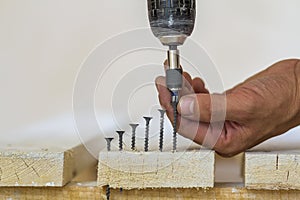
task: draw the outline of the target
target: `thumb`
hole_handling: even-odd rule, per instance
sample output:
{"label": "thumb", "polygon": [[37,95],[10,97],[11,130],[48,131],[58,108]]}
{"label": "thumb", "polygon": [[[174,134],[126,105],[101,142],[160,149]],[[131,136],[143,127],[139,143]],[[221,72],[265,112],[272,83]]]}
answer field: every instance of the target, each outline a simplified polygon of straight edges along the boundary
{"label": "thumb", "polygon": [[235,103],[235,99],[233,95],[219,94],[207,94],[201,93],[203,94],[189,95],[183,96],[180,100],[177,108],[180,115],[185,118],[195,121],[210,122],[218,122],[222,121],[229,120],[236,118],[238,112],[238,104]]}

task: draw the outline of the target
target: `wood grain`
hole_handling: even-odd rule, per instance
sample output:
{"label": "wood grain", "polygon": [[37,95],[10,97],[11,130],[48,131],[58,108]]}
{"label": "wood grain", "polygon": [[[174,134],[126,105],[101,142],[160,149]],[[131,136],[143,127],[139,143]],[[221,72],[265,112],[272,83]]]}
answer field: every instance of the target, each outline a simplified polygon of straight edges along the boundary
{"label": "wood grain", "polygon": [[214,173],[215,155],[213,151],[205,150],[198,151],[176,152],[175,153],[169,152],[124,152],[126,151],[118,152],[101,152],[99,156],[98,175],[98,186],[102,186],[109,185],[113,188],[134,189],[157,188],[206,188],[214,186]]}
{"label": "wood grain", "polygon": [[[75,164],[75,160],[80,163],[80,159],[83,155],[88,156],[88,154],[81,145],[72,148],[67,150],[61,149],[38,149],[40,148],[5,149],[0,150],[0,187],[6,187],[10,186],[23,187],[27,186],[38,187],[44,186],[47,187],[53,187],[62,186],[71,181],[75,174],[85,167]],[[84,164],[93,164],[92,158],[90,161]]]}
{"label": "wood grain", "polygon": [[[176,199],[185,200],[197,200],[201,199],[212,200],[248,200],[252,199],[259,200],[298,200],[300,195],[300,191],[296,190],[280,190],[276,191],[268,190],[250,190],[238,185],[217,185],[216,187],[208,189],[165,189],[125,190],[121,191],[116,189],[111,191],[111,200],[146,200],[144,199],[152,200],[172,200]],[[73,183],[61,188],[32,188],[24,187],[22,188],[18,187],[0,188],[0,199],[33,200],[54,200],[106,200],[105,188],[96,187],[96,182],[90,183]]]}
{"label": "wood grain", "polygon": [[271,190],[286,189],[300,189],[300,152],[247,152],[245,155],[245,187],[253,189],[267,189]]}

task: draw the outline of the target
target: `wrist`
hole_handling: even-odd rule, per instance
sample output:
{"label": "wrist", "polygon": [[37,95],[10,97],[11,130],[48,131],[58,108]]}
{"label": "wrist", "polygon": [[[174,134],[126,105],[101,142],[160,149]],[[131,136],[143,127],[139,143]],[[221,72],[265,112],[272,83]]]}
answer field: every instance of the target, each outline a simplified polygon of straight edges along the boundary
{"label": "wrist", "polygon": [[294,68],[295,73],[296,87],[296,103],[298,112],[297,117],[298,125],[300,125],[300,61],[299,59],[295,65],[295,70]]}
{"label": "wrist", "polygon": [[285,80],[286,84],[285,88],[286,92],[284,97],[288,107],[285,120],[284,119],[284,124],[286,124],[286,127],[292,128],[296,126],[300,125],[300,60],[294,59],[290,59],[288,60],[280,61],[277,69],[275,69],[275,73],[281,74],[281,78],[284,78],[281,80]]}

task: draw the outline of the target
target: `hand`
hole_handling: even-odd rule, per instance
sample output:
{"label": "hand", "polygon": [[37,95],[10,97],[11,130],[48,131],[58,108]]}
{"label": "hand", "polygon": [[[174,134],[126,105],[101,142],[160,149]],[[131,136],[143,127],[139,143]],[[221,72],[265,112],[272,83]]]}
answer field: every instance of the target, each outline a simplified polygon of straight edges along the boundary
{"label": "hand", "polygon": [[[229,157],[244,151],[270,138],[279,135],[300,124],[300,60],[286,60],[275,64],[267,69],[255,75],[244,82],[229,90],[222,94],[209,94],[205,87],[204,82],[199,78],[192,79],[188,73],[184,72],[184,86],[181,95],[180,101],[177,108],[179,114],[178,121],[178,133],[185,137],[192,139],[197,143],[215,149],[220,155]],[[164,77],[157,77],[156,84],[159,94],[159,99],[162,106],[167,110],[167,114],[170,120],[173,120],[173,110],[169,100],[171,100],[170,93],[166,87]]]}

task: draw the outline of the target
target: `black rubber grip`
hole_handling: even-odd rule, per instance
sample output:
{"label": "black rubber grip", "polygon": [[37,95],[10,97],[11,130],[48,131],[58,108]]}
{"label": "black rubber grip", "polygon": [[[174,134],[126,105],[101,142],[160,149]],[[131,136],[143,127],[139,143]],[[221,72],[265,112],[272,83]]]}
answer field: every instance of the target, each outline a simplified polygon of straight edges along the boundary
{"label": "black rubber grip", "polygon": [[166,84],[169,89],[172,88],[182,88],[182,69],[168,69],[166,72]]}

